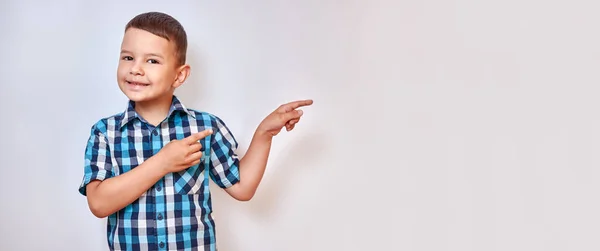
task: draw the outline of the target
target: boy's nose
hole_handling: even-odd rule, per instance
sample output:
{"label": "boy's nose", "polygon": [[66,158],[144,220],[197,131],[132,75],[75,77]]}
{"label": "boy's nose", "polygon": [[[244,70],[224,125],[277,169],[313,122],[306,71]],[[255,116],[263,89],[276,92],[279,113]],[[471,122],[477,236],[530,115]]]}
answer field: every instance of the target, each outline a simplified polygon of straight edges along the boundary
{"label": "boy's nose", "polygon": [[141,67],[137,64],[135,64],[131,67],[130,72],[130,74],[133,75],[143,75],[143,71]]}

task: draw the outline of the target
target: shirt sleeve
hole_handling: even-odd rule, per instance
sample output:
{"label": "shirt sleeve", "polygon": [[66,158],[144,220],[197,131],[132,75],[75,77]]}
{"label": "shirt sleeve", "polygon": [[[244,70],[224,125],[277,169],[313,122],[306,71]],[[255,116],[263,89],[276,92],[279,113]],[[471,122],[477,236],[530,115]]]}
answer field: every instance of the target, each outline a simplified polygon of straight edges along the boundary
{"label": "shirt sleeve", "polygon": [[113,176],[112,162],[110,152],[105,134],[100,130],[98,125],[96,125],[92,128],[85,151],[84,177],[79,189],[80,193],[85,196],[87,195],[86,187],[92,180],[104,180]]}
{"label": "shirt sleeve", "polygon": [[240,181],[239,170],[239,159],[236,152],[238,144],[234,137],[222,120],[216,117],[216,125],[213,129],[213,136],[211,141],[210,174],[211,179],[221,188],[228,188]]}

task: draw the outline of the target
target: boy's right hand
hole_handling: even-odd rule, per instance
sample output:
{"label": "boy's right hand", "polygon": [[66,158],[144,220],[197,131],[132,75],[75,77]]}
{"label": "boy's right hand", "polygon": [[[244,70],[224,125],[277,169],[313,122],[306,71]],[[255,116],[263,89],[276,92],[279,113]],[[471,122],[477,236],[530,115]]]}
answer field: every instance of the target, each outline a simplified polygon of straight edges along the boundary
{"label": "boy's right hand", "polygon": [[213,133],[211,129],[208,129],[201,132],[193,134],[181,140],[174,140],[170,142],[161,149],[157,155],[160,156],[161,162],[163,163],[164,171],[168,173],[182,171],[193,165],[199,164],[203,153],[200,150],[202,147],[200,140]]}

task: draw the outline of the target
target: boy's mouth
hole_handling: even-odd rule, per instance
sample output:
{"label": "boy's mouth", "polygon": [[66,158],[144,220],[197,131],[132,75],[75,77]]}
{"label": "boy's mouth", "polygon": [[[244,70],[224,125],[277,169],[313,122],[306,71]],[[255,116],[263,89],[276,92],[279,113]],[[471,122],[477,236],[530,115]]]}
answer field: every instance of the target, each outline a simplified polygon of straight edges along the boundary
{"label": "boy's mouth", "polygon": [[127,84],[137,86],[149,86],[149,84],[148,84],[137,82],[126,81]]}

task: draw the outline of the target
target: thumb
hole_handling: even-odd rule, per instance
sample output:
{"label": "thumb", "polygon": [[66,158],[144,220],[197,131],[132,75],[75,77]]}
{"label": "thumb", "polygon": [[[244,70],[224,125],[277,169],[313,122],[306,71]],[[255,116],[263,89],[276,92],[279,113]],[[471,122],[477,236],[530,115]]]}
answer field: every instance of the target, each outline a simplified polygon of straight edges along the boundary
{"label": "thumb", "polygon": [[283,116],[285,124],[286,123],[291,120],[298,119],[303,115],[303,111],[301,110],[293,110],[289,112],[286,112]]}

